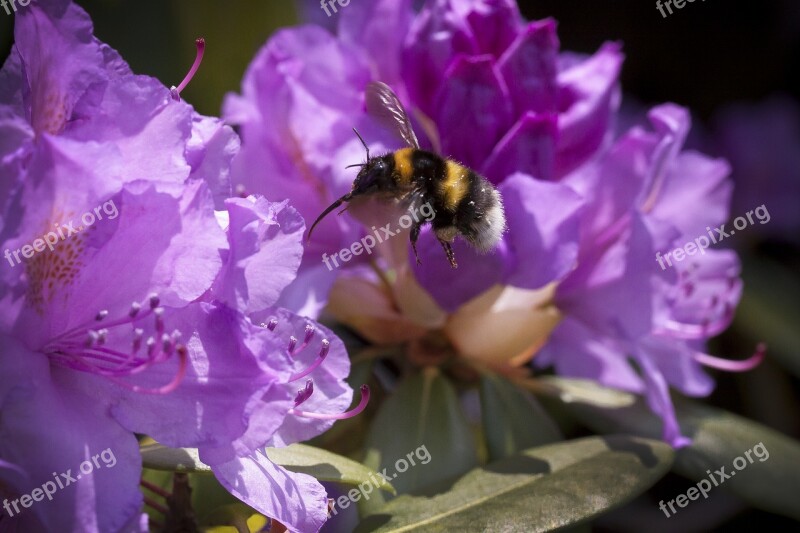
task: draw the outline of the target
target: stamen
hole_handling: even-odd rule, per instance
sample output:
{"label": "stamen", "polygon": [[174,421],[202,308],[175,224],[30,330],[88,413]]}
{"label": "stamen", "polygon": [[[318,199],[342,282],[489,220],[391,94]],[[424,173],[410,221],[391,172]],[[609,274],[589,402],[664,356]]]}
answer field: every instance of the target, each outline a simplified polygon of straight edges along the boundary
{"label": "stamen", "polygon": [[175,351],[179,358],[179,367],[172,381],[166,385],[156,388],[148,388],[130,384],[121,380],[110,378],[114,382],[135,392],[149,394],[166,394],[172,392],[179,386],[185,375],[187,367],[188,355],[187,349],[183,345],[179,345]]}
{"label": "stamen", "polygon": [[329,351],[330,343],[327,339],[323,339],[321,348],[318,356],[316,360],[307,368],[299,373],[292,375],[288,381],[291,382],[295,381],[304,377],[313,371],[320,366],[326,357]]}
{"label": "stamen", "polygon": [[274,331],[277,326],[278,322],[276,318],[274,317],[273,316],[265,326],[268,330],[273,331]]}
{"label": "stamen", "polygon": [[365,384],[360,387],[361,395],[361,399],[358,405],[352,410],[344,413],[334,414],[326,414],[302,411],[293,408],[289,409],[289,413],[294,415],[312,419],[323,420],[339,420],[353,417],[361,413],[366,407],[369,401],[370,393],[369,387]]}
{"label": "stamen", "polygon": [[290,336],[289,340],[288,351],[290,355],[293,354],[295,348],[297,343],[297,338],[294,336]]}
{"label": "stamen", "polygon": [[134,355],[140,349],[141,345],[141,341],[144,334],[144,330],[140,328],[135,328],[133,334],[133,338],[132,347]]}
{"label": "stamen", "polygon": [[313,394],[314,390],[313,384],[313,380],[308,379],[304,388],[298,390],[295,399],[294,404],[295,408],[304,402]]}
{"label": "stamen", "polygon": [[195,61],[187,74],[177,88],[173,86],[169,90],[174,101],[180,101],[180,94],[188,84],[196,73],[202,61],[204,55],[205,43],[204,38],[198,38],[196,41],[196,47],[197,51]]}
{"label": "stamen", "polygon": [[162,351],[168,354],[171,352],[172,346],[172,340],[170,336],[166,334],[163,334],[161,338],[162,347]]}
{"label": "stamen", "polygon": [[98,342],[99,336],[97,332],[90,329],[87,333],[87,338],[85,343],[86,347],[92,348],[91,347],[93,346]]}
{"label": "stamen", "polygon": [[748,359],[741,361],[735,361],[719,358],[700,352],[695,352],[694,357],[696,361],[705,366],[729,372],[741,372],[748,371],[758,366],[763,360],[766,354],[766,343],[759,343],[754,354]]}
{"label": "stamen", "polygon": [[[164,393],[173,390],[183,378],[187,363],[187,349],[178,343],[182,333],[176,329],[169,334],[165,333],[164,308],[158,306],[160,299],[154,294],[148,297],[150,308],[141,313],[142,304],[134,303],[128,313],[112,320],[107,310],[101,310],[90,320],[61,333],[48,341],[41,349],[55,364],[78,371],[96,374],[135,391],[157,393]],[[154,364],[163,362],[170,358],[177,350],[181,359],[177,375],[170,384],[154,389],[138,387],[122,381],[122,378],[144,372]],[[120,327],[132,325],[131,350],[123,349],[118,351],[115,341],[119,339]],[[147,337],[146,346],[147,356],[137,355],[141,348],[148,327],[137,327],[152,314],[155,318],[154,331]],[[93,327],[100,319],[105,327],[97,330]],[[114,337],[111,334],[112,328],[116,328]]]}

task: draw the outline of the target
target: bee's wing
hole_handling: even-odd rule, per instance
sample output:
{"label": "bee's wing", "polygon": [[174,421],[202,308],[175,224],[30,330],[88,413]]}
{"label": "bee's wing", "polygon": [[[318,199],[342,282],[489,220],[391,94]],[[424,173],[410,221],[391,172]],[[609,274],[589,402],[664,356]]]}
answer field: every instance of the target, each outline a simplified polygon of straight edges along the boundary
{"label": "bee's wing", "polygon": [[409,118],[404,108],[396,95],[389,86],[382,82],[373,81],[368,84],[365,91],[367,113],[378,119],[387,128],[398,135],[411,147],[420,148],[419,143],[413,129]]}

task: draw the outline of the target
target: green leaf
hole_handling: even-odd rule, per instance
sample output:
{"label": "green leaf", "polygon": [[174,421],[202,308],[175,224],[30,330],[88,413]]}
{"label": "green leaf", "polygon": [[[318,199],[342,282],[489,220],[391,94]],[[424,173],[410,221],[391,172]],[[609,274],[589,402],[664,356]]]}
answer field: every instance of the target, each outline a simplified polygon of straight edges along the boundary
{"label": "green leaf", "polygon": [[517,454],[523,450],[563,440],[563,437],[555,424],[530,393],[517,387],[500,376],[485,374],[481,376],[480,390],[482,422],[490,460],[495,460]]}
{"label": "green leaf", "polygon": [[[352,485],[368,482],[374,487],[396,494],[393,486],[374,471],[355,461],[325,450],[302,444],[294,444],[284,448],[266,448],[267,455],[271,461],[294,472],[308,474],[322,481],[329,481]],[[155,470],[194,473],[211,473],[211,468],[200,461],[197,449],[191,448],[169,448],[157,443],[144,445],[140,449],[143,459],[144,467]]]}
{"label": "green leaf", "polygon": [[754,341],[766,341],[768,348],[768,357],[777,361],[796,376],[800,376],[800,329],[796,328],[800,320],[800,309],[797,304],[800,299],[800,284],[794,274],[781,266],[763,259],[757,260],[751,259],[743,262],[743,271],[745,275],[745,289],[735,317],[734,325]]}
{"label": "green leaf", "polygon": [[291,471],[310,475],[321,481],[328,481],[352,485],[368,483],[373,486],[396,495],[394,487],[373,470],[355,461],[325,450],[303,444],[293,444],[287,447],[277,448],[266,448],[267,457],[275,463],[286,468]]}
{"label": "green leaf", "polygon": [[211,473],[211,468],[200,460],[198,450],[193,448],[170,448],[156,443],[154,444],[148,444],[140,447],[140,451],[143,459],[143,466],[150,469],[157,470],[187,473]]}
{"label": "green leaf", "polygon": [[605,438],[593,437],[539,447],[471,471],[456,483],[450,491],[431,498],[414,496],[401,496],[363,520],[356,531],[398,532],[405,531],[481,531],[528,532],[545,531],[581,523],[631,500],[651,486],[667,472],[673,460],[673,450],[665,443],[627,436],[610,436]]}
{"label": "green leaf", "polygon": [[386,469],[387,475],[400,493],[415,491],[432,484],[447,482],[465,473],[478,464],[475,440],[460,407],[456,391],[447,379],[434,368],[430,368],[403,381],[394,393],[380,407],[369,432],[365,464],[379,471]]}
{"label": "green leaf", "polygon": [[[682,432],[693,440],[692,444],[678,451],[673,469],[680,474],[696,481],[709,478],[708,470],[715,471],[725,466],[725,473],[736,471],[737,475],[724,481],[724,487],[759,508],[800,520],[800,507],[797,503],[800,492],[800,443],[780,433],[755,422],[726,411],[681,398],[675,398],[675,406]],[[589,428],[602,433],[625,432],[652,438],[660,438],[662,427],[661,420],[650,412],[643,400],[632,394],[601,387],[594,382],[551,377],[536,380],[535,390],[561,402]],[[769,458],[760,459],[767,454],[760,450],[751,452],[752,462],[738,472],[732,464],[739,457],[744,457],[760,443],[766,451]]]}

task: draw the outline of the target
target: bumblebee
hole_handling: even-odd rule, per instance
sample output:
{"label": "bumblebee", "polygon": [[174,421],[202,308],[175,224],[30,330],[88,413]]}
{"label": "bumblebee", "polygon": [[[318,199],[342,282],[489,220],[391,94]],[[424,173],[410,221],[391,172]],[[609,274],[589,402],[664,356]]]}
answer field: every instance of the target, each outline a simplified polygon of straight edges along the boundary
{"label": "bumblebee", "polygon": [[415,221],[411,227],[410,239],[417,263],[422,264],[417,254],[416,244],[422,227],[427,222],[431,223],[436,237],[441,244],[452,268],[458,267],[451,245],[458,234],[479,252],[487,252],[497,245],[506,227],[504,211],[500,194],[487,179],[452,159],[421,149],[408,116],[398,98],[389,86],[381,82],[372,82],[367,86],[365,95],[367,111],[403,140],[407,146],[382,156],[370,157],[369,148],[358,132],[354,130],[366,150],[366,162],[347,167],[361,167],[354,181],[351,191],[335,201],[319,215],[309,230],[309,239],[314,228],[324,217],[344,203],[361,196],[389,196],[395,198],[411,209],[417,209],[427,203],[433,208],[434,214],[432,218]]}

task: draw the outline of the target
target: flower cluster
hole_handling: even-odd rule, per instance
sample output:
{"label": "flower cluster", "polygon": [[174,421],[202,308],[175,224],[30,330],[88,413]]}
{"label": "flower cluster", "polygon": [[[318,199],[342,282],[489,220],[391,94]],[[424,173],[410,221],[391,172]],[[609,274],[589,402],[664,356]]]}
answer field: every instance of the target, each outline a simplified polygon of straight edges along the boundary
{"label": "flower cluster", "polygon": [[151,77],[134,74],[118,54],[93,36],[91,22],[84,10],[65,0],[42,0],[17,13],[14,47],[0,74],[0,249],[14,249],[92,207],[113,201],[119,216],[102,220],[26,261],[22,267],[0,270],[0,497],[12,500],[89,457],[92,450],[112,449],[118,462],[113,471],[102,471],[12,517],[0,513],[0,529],[126,531],[142,525],[141,460],[136,434],[147,434],[168,447],[195,447],[224,487],[254,508],[297,531],[318,530],[327,517],[326,492],[315,478],[285,470],[263,455],[263,446],[282,446],[323,433],[351,405],[352,391],[345,381],[350,363],[343,345],[327,328],[276,306],[282,291],[294,278],[301,259],[304,221],[294,208],[256,196],[232,198],[228,166],[239,148],[238,136],[218,119],[201,116],[178,97],[181,87],[170,90]]}
{"label": "flower cluster", "polygon": [[[495,252],[482,256],[457,239],[454,247],[460,268],[450,269],[432,232],[423,232],[418,245],[421,265],[411,264],[408,244],[397,239],[380,246],[380,259],[373,256],[335,274],[322,270],[318,257],[337,250],[386,217],[385,209],[351,205],[350,214],[318,227],[287,305],[315,313],[327,301],[329,312],[376,344],[406,343],[409,357],[420,364],[435,364],[446,353],[475,364],[504,369],[528,363],[646,395],[651,408],[664,419],[664,438],[675,446],[684,445],[669,394],[670,385],[688,395],[707,395],[713,385],[702,364],[734,370],[752,367],[764,353],[737,365],[701,352],[702,343],[728,326],[742,290],[737,256],[730,251],[711,251],[668,273],[653,268],[655,254],[725,221],[731,189],[726,162],[682,149],[690,124],[688,111],[670,104],[653,108],[649,122],[614,137],[614,121],[620,101],[618,77],[624,59],[617,43],[606,43],[590,56],[560,51],[554,20],[525,22],[513,0],[429,0],[415,13],[409,1],[380,0],[353,5],[339,15],[335,29],[310,25],[279,31],[257,54],[245,76],[241,95],[229,95],[224,112],[226,119],[241,126],[244,147],[233,168],[233,180],[249,191],[281,191],[305,217],[314,216],[349,189],[354,176],[344,167],[364,156],[351,128],[357,127],[374,152],[401,147],[365,110],[363,91],[369,80],[381,80],[393,87],[411,114],[422,143],[469,166],[495,183],[504,200],[509,229]],[[368,24],[371,20],[391,21],[391,32],[382,24]]]}

